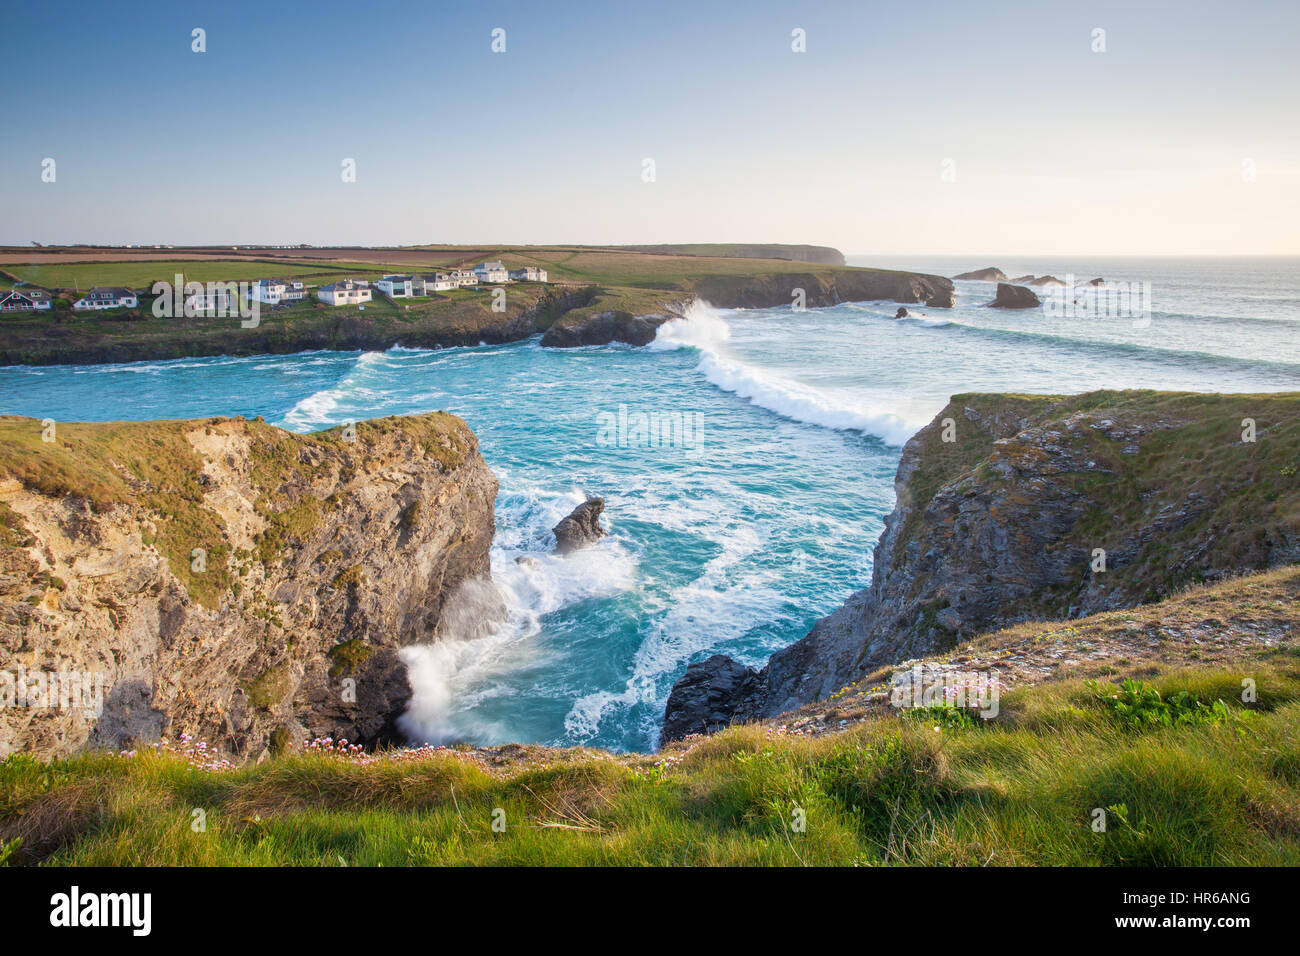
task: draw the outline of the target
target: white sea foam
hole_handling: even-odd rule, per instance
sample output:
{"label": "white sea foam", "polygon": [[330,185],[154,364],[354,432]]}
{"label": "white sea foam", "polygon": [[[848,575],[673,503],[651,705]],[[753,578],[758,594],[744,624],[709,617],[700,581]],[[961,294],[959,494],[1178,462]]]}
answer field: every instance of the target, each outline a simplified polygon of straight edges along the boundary
{"label": "white sea foam", "polygon": [[[510,729],[487,725],[475,712],[476,705],[501,693],[504,677],[535,660],[539,652],[532,640],[541,630],[541,618],[582,600],[619,593],[637,586],[637,559],[613,534],[590,547],[561,556],[549,552],[548,530],[585,497],[578,491],[558,494],[531,489],[503,497],[497,510],[503,526],[492,550],[492,595],[469,593],[469,613],[444,616],[445,632],[433,643],[403,649],[413,696],[398,725],[409,738],[437,744],[464,739],[486,740],[509,739]],[[482,623],[490,614],[493,595],[504,601],[505,617],[483,633]]]}
{"label": "white sea foam", "polygon": [[776,372],[765,370],[726,355],[724,346],[731,336],[731,329],[719,311],[703,303],[695,302],[683,317],[664,324],[649,347],[658,350],[693,348],[702,353],[698,369],[711,384],[789,419],[836,430],[854,430],[877,436],[890,444],[901,445],[924,424],[923,420],[911,419],[892,410],[838,398],[821,389],[798,382]]}

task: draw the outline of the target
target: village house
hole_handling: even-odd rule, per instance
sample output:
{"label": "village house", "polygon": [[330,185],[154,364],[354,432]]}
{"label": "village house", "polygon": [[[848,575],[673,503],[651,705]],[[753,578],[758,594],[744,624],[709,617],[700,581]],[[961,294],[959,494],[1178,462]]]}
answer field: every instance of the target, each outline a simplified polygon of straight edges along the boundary
{"label": "village house", "polygon": [[73,308],[79,310],[94,310],[125,307],[132,308],[137,307],[138,301],[136,294],[127,288],[119,287],[93,287],[88,294],[74,303]]}
{"label": "village house", "polygon": [[517,270],[512,270],[508,273],[511,281],[525,281],[540,282],[544,283],[548,281],[546,270],[533,266],[525,266]]}
{"label": "village house", "polygon": [[451,273],[436,273],[423,277],[426,293],[449,291],[456,289],[458,286],[458,282]]}
{"label": "village house", "polygon": [[458,270],[451,271],[450,275],[458,287],[475,286],[478,284],[478,275],[472,270]]}
{"label": "village house", "polygon": [[208,285],[205,291],[193,292],[184,298],[184,309],[187,316],[206,314],[236,314],[239,306],[238,290],[234,283],[214,283]]}
{"label": "village house", "polygon": [[[415,277],[407,275],[385,275],[374,284],[389,298],[397,298],[410,297],[416,294],[414,281]],[[420,280],[420,294],[423,294],[423,280]]]}
{"label": "village house", "polygon": [[327,304],[337,306],[341,305],[365,303],[372,300],[372,291],[367,281],[347,279],[319,287],[317,291],[318,298]]}
{"label": "village house", "polygon": [[0,312],[10,312],[48,310],[52,309],[52,299],[48,292],[39,289],[29,288],[21,288],[9,290],[0,290]]}
{"label": "village house", "polygon": [[509,281],[510,277],[508,271],[500,261],[488,261],[475,266],[473,270],[481,283],[504,283]]}
{"label": "village house", "polygon": [[250,292],[251,298],[264,303],[272,305],[301,301],[305,295],[305,287],[302,281],[288,279],[271,278],[260,279],[253,283]]}

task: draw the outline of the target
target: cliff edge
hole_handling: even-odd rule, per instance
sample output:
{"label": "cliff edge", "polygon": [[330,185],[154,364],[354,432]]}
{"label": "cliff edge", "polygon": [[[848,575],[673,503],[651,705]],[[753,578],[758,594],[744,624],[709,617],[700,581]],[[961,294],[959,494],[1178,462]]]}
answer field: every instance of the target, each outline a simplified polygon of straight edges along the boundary
{"label": "cliff edge", "polygon": [[242,761],[326,735],[372,744],[388,740],[410,694],[399,648],[435,638],[463,583],[488,578],[496,483],[469,428],[453,415],[435,414],[372,421],[309,435],[294,435],[256,420],[219,418],[173,422],[68,424],[0,416],[0,641],[6,692],[12,696],[21,678],[26,695],[47,691],[48,674],[77,674],[102,683],[102,711],[75,706],[9,706],[0,708],[0,756],[17,750],[49,759],[90,747],[117,749],[187,733]]}
{"label": "cliff edge", "polygon": [[1023,621],[1071,618],[1160,600],[1184,586],[1300,561],[1300,394],[1236,395],[1100,391],[1076,396],[958,395],[903,450],[895,482],[897,502],[874,553],[872,582],[793,645],[774,654],[760,671],[720,655],[692,664],[668,700],[662,733],[664,741],[741,720],[770,717],[827,697],[879,666],[950,649],[959,639]]}

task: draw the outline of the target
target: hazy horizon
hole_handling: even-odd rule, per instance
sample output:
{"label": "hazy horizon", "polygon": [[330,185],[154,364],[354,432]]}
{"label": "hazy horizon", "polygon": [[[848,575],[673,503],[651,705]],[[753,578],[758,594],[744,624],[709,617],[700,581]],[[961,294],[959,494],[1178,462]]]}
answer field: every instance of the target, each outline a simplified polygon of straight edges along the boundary
{"label": "hazy horizon", "polygon": [[[1300,136],[1294,123],[1300,4],[1275,2],[1230,5],[1001,2],[978,9],[929,1],[909,4],[662,3],[615,10],[593,3],[438,8],[406,0],[360,9],[341,2],[177,5],[148,0],[126,8],[60,1],[8,11],[2,76],[20,115],[0,154],[0,244],[11,245],[498,244],[483,237],[509,235],[522,245],[607,245],[735,241],[737,236],[832,246],[851,256],[1288,256],[1300,254]],[[67,61],[49,69],[50,27],[56,23]],[[999,245],[1033,252],[987,253]]]}

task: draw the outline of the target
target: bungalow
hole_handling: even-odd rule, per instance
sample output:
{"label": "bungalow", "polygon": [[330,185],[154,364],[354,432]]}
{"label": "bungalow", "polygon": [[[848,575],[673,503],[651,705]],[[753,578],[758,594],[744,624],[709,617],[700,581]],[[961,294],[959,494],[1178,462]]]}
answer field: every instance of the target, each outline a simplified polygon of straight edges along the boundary
{"label": "bungalow", "polygon": [[427,293],[435,292],[450,291],[456,289],[459,284],[451,273],[437,273],[423,277]]}
{"label": "bungalow", "polygon": [[408,275],[385,275],[374,284],[389,298],[410,297],[415,294],[413,287],[413,277]]}
{"label": "bungalow", "polygon": [[511,270],[509,273],[509,279],[513,281],[520,281],[547,282],[547,271],[533,266],[526,266],[517,270]]}
{"label": "bungalow", "polygon": [[350,304],[358,304],[371,301],[372,297],[372,291],[367,281],[347,279],[319,287],[317,291],[318,298],[327,304],[336,306]]}
{"label": "bungalow", "polygon": [[185,315],[190,316],[209,314],[235,314],[239,309],[238,287],[233,283],[214,283],[206,287],[205,291],[194,292],[185,297],[184,303]]}
{"label": "bungalow", "polygon": [[6,291],[0,289],[0,312],[12,312],[42,310],[50,310],[52,306],[52,299],[47,291],[31,288],[19,288]]}
{"label": "bungalow", "polygon": [[457,270],[451,271],[450,275],[458,287],[473,286],[477,285],[479,280],[477,275],[473,270]]}
{"label": "bungalow", "polygon": [[288,279],[271,278],[256,280],[252,285],[250,292],[251,298],[270,305],[301,301],[305,295],[305,287],[302,281]]}
{"label": "bungalow", "polygon": [[95,310],[125,307],[134,308],[139,303],[136,294],[127,288],[119,287],[93,287],[87,295],[74,303],[72,308],[80,310]]}
{"label": "bungalow", "polygon": [[508,282],[510,278],[509,273],[500,261],[489,261],[475,266],[473,270],[480,282],[489,283],[501,283]]}

